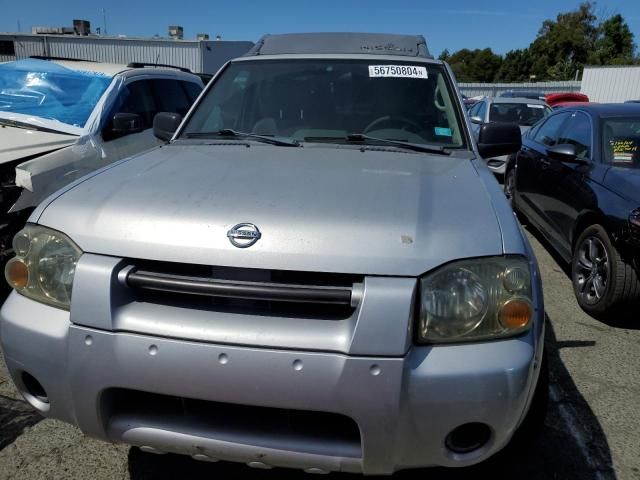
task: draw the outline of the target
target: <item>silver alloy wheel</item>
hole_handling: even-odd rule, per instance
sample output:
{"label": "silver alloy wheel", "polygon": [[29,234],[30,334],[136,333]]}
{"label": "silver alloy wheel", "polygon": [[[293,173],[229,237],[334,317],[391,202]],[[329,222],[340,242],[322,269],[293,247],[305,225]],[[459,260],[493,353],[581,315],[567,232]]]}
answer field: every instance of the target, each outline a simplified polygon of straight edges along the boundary
{"label": "silver alloy wheel", "polygon": [[579,246],[577,250],[577,260],[575,265],[577,290],[583,301],[588,304],[596,304],[602,299],[606,292],[610,275],[610,268],[608,255],[605,247],[602,241],[596,236],[588,236]]}

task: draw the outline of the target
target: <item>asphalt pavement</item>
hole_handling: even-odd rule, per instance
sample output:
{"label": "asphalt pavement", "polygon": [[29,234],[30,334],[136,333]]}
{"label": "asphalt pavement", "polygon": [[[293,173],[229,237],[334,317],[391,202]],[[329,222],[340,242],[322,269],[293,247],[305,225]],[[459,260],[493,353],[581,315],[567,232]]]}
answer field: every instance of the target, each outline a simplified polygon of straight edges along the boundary
{"label": "asphalt pavement", "polygon": [[[528,232],[542,271],[547,316],[546,353],[550,368],[550,398],[549,409],[540,436],[530,447],[510,447],[478,467],[450,470],[435,469],[400,472],[393,478],[410,478],[455,480],[484,478],[499,479],[601,479],[640,480],[640,313],[636,321],[599,321],[588,316],[578,307],[564,266],[548,253],[536,236]],[[241,464],[225,463],[204,463],[180,456],[147,454],[123,445],[113,445],[86,437],[76,428],[54,420],[44,419],[32,410],[20,397],[9,378],[0,355],[0,479],[173,479],[177,478],[225,480],[239,479],[268,480],[309,477],[301,472],[281,469],[253,470]],[[334,473],[327,478],[351,480],[359,477]]]}

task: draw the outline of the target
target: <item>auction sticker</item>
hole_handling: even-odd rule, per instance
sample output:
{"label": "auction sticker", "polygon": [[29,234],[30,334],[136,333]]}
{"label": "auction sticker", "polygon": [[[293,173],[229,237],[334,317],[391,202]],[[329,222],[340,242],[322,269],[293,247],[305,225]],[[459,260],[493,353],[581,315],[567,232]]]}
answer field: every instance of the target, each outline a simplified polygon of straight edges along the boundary
{"label": "auction sticker", "polygon": [[638,153],[638,145],[635,139],[616,138],[618,139],[611,139],[609,143],[612,150],[614,163],[620,163],[624,164],[633,163],[635,155]]}
{"label": "auction sticker", "polygon": [[406,65],[369,65],[369,77],[390,77],[409,78],[428,79],[428,75],[426,67]]}
{"label": "auction sticker", "polygon": [[444,136],[451,137],[452,135],[452,131],[450,128],[440,127],[434,127],[434,129],[435,135],[440,136]]}

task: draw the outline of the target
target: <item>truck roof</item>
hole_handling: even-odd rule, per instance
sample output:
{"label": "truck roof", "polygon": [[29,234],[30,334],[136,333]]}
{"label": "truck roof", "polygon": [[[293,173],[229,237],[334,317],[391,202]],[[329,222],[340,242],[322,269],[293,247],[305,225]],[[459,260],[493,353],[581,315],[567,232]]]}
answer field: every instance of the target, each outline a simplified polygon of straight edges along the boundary
{"label": "truck roof", "polygon": [[286,54],[365,54],[396,55],[414,57],[433,58],[428,50],[425,39],[422,35],[410,35],[363,33],[323,32],[321,33],[296,33],[272,35],[268,34],[263,36],[245,56],[273,55]]}

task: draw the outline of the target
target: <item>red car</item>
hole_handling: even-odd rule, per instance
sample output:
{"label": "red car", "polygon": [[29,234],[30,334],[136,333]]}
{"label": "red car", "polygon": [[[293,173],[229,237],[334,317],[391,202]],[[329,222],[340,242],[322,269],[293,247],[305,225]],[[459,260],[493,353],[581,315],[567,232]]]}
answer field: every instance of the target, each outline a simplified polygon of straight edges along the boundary
{"label": "red car", "polygon": [[589,102],[588,96],[584,94],[576,92],[565,92],[561,93],[553,93],[545,95],[546,103],[554,109],[561,106],[576,105],[574,104]]}

